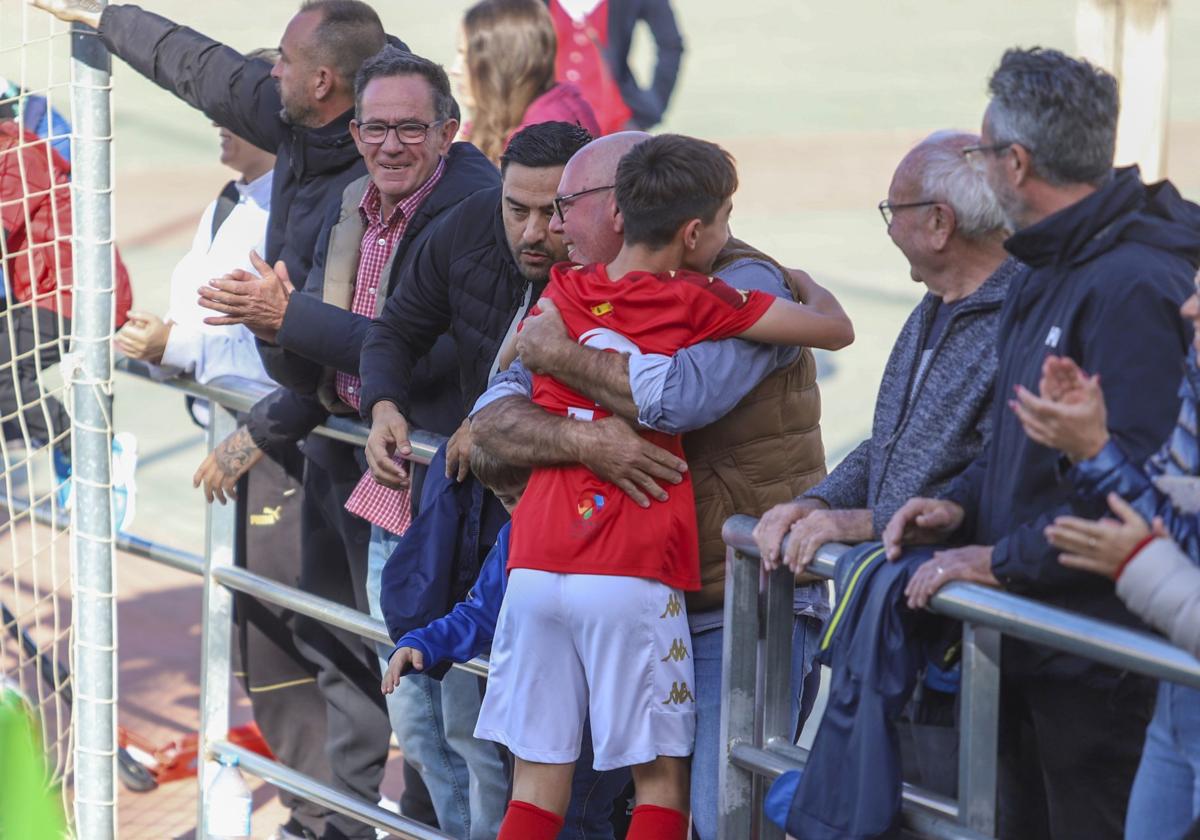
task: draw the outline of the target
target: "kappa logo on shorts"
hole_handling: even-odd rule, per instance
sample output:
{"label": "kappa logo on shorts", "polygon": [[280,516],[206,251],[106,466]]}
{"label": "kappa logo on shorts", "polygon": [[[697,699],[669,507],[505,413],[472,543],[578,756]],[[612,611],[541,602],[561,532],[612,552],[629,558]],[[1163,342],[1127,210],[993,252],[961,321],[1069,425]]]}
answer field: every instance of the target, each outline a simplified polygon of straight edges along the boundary
{"label": "kappa logo on shorts", "polygon": [[264,506],[262,513],[250,515],[250,525],[255,526],[271,526],[279,522],[282,516],[282,506],[277,506],[273,508]]}
{"label": "kappa logo on shorts", "polygon": [[667,697],[662,703],[664,705],[678,705],[695,702],[695,697],[691,692],[686,681],[681,682],[673,682],[671,690]]}
{"label": "kappa logo on shorts", "polygon": [[660,616],[660,619],[671,617],[671,618],[678,617],[682,611],[682,605],[677,595],[672,593],[669,597],[665,610]]}
{"label": "kappa logo on shorts", "polygon": [[673,642],[666,656],[662,657],[660,661],[665,662],[672,661],[681,662],[689,656],[687,649],[682,639],[676,638]]}

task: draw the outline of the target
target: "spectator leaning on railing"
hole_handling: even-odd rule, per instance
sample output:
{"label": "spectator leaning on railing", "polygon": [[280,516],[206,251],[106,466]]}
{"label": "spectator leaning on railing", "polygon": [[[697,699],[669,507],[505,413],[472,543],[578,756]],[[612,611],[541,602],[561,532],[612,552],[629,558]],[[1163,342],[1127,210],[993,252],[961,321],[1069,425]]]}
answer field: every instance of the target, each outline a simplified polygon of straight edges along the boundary
{"label": "spectator leaning on railing", "polygon": [[[895,511],[911,496],[936,495],[980,453],[990,432],[997,324],[1009,285],[1022,266],[1003,250],[1005,219],[982,173],[965,160],[960,150],[979,143],[978,135],[939,131],[916,146],[898,165],[885,201],[879,203],[889,236],[909,261],[912,280],[926,285],[927,294],[905,322],[885,367],[875,407],[871,436],[860,444],[818,486],[764,514],[753,532],[768,571],[784,562],[796,573],[805,571],[821,544],[837,541],[855,543],[877,538]],[[957,771],[952,728],[956,674],[930,669],[913,715],[914,737],[907,740],[918,752],[907,768],[910,780],[952,795]],[[786,555],[781,557],[781,542],[790,534]]]}
{"label": "spectator leaning on railing", "polygon": [[[148,312],[130,312],[130,320],[115,337],[116,346],[129,357],[149,363],[155,379],[190,374],[201,384],[228,375],[273,387],[262,365],[253,335],[243,325],[211,326],[202,323],[208,312],[197,304],[196,288],[235,267],[250,269],[249,252],[263,253],[268,222],[275,156],[220,127],[220,160],[239,174],[202,213],[191,247],[172,271],[170,302],[164,318]],[[314,666],[297,650],[292,635],[293,612],[240,594],[235,595],[235,673],[240,673],[257,723],[274,755],[286,765],[319,780],[328,780],[330,773],[325,747],[325,702],[316,684]],[[239,524],[235,561],[251,571],[290,585],[295,582],[301,543],[300,519],[303,499],[300,484],[303,456],[293,444],[270,452],[239,485],[236,500]],[[291,819],[277,834],[284,840],[320,831],[327,809],[279,789],[280,800],[291,810]],[[193,480],[224,501],[217,461],[210,459]],[[188,410],[200,425],[208,425],[210,410],[208,402],[187,397]],[[277,50],[257,50],[247,55],[272,63],[278,58]],[[299,718],[306,721],[304,728],[294,725]]]}
{"label": "spectator leaning on railing", "polygon": [[[369,174],[351,183],[326,210],[326,225],[317,240],[313,267],[300,291],[283,299],[282,308],[268,315],[241,307],[234,290],[211,303],[264,338],[260,349],[269,374],[294,390],[280,390],[255,406],[247,423],[256,440],[298,440],[329,414],[356,414],[360,400],[359,358],[364,335],[400,275],[391,269],[406,265],[435,227],[434,221],[469,195],[496,184],[499,175],[473,145],[452,142],[459,121],[447,78],[441,66],[391,45],[365,61],[357,73],[355,115],[349,129]],[[366,472],[361,450],[341,442],[311,438],[305,446],[305,536],[301,575],[302,588],[369,612],[366,582],[371,540],[404,533],[412,513],[410,491],[380,486]],[[376,800],[389,742],[385,705],[377,689],[379,664],[374,646],[346,631],[322,632],[308,640],[307,630],[301,634],[306,654],[318,664],[329,703],[331,750],[347,758],[357,796]],[[463,408],[455,376],[453,343],[445,338],[418,367],[414,375],[420,384],[414,419],[424,429],[449,436],[456,428]],[[263,265],[263,278],[229,277],[221,286],[276,284],[278,279]],[[438,754],[412,757],[418,763],[443,760]],[[355,837],[369,830],[357,825]]]}
{"label": "spectator leaning on railing", "polygon": [[[1189,336],[1176,311],[1189,292],[1200,250],[1200,210],[1168,184],[1145,187],[1135,168],[1112,170],[1118,107],[1117,80],[1098,68],[1055,51],[1036,49],[1007,51],[989,83],[992,99],[984,118],[977,155],[1015,232],[1004,247],[1031,268],[1012,284],[999,329],[996,393],[1008,397],[1016,386],[1037,387],[1046,354],[1067,354],[1102,377],[1108,395],[1109,430],[1131,459],[1142,461],[1166,437],[1179,407],[1177,367],[1164,361],[1181,358]],[[1153,681],[1005,636],[1002,655],[999,826],[1001,837],[1120,838],[1131,785],[1153,703]],[[883,533],[890,557],[900,556],[902,543],[963,539],[973,544],[938,552],[914,573],[907,590],[910,607],[923,607],[941,586],[954,579],[1001,587],[1104,620],[1136,625],[1106,580],[1062,566],[1043,532],[1056,516],[1069,511],[1070,488],[1059,479],[1056,453],[1027,439],[1016,416],[998,399],[993,406],[993,432],[983,454],[937,499],[913,498],[899,510]]]}
{"label": "spectator leaning on railing", "polygon": [[[1062,515],[1046,528],[1047,539],[1063,552],[1060,563],[1115,579],[1117,595],[1138,615],[1195,655],[1200,655],[1200,566],[1200,440],[1197,436],[1197,405],[1200,400],[1200,371],[1196,363],[1197,330],[1184,367],[1180,388],[1181,406],[1175,427],[1161,448],[1141,466],[1127,456],[1123,446],[1109,433],[1104,395],[1099,377],[1086,375],[1070,357],[1047,357],[1037,395],[1022,386],[1010,404],[1030,437],[1039,444],[1062,451],[1073,464],[1066,475],[1083,505],[1093,509],[1105,498],[1116,519],[1091,520]],[[1126,819],[1127,838],[1181,837],[1200,815],[1200,691],[1164,681],[1159,684],[1157,705],[1137,772]],[[1200,328],[1200,293],[1192,295],[1181,308],[1183,318]],[[1163,368],[1176,367],[1164,358]]]}
{"label": "spectator leaning on railing", "polygon": [[[517,340],[522,356],[478,402],[472,424],[474,440],[509,462],[536,465],[581,463],[644,505],[660,503],[668,494],[660,484],[678,483],[684,470],[691,471],[699,525],[702,589],[687,596],[696,681],[697,735],[692,767],[692,820],[702,840],[717,836],[715,788],[718,768],[724,559],[721,525],[735,512],[757,512],[802,492],[825,476],[814,362],[811,352],[734,340],[700,343],[670,356],[614,353],[581,346],[568,336],[558,315],[550,308],[525,322]],[[626,132],[595,140],[575,156],[563,172],[553,229],[561,234],[573,262],[609,262],[621,248],[622,232],[612,187],[620,158],[649,135]],[[848,320],[835,298],[801,271],[788,272],[746,245],[730,240],[717,258],[718,275],[737,287],[804,299],[845,342],[851,334]],[[521,360],[582,392],[618,415],[584,423],[553,415],[530,403],[531,375]],[[796,590],[793,677],[796,699],[827,608],[824,585],[806,585]],[[683,438],[688,464],[631,431],[629,422],[672,433],[693,430]]]}

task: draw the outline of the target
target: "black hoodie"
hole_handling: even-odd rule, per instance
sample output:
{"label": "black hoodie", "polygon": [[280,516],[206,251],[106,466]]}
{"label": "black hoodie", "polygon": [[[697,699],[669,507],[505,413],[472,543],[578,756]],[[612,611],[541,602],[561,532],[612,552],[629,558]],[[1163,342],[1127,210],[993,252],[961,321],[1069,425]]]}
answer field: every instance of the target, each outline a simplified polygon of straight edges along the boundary
{"label": "black hoodie", "polygon": [[[310,129],[290,124],[282,116],[282,101],[268,62],[246,58],[241,53],[195,31],[133,5],[109,5],[102,12],[98,33],[109,50],[145,77],[169,91],[233,133],[264,150],[276,154],[265,258],[270,265],[282,258],[293,283],[301,287],[312,265],[313,251],[329,204],[337,202],[346,186],[367,171],[349,132],[352,108],[321,128]],[[389,36],[389,42],[406,50],[404,43]]]}
{"label": "black hoodie", "polygon": [[[1179,316],[1179,305],[1193,292],[1193,279],[1200,256],[1200,207],[1183,199],[1169,182],[1144,186],[1136,167],[1121,169],[1100,190],[1010,237],[1004,247],[1031,268],[1012,283],[1001,317],[997,338],[998,364],[992,438],[981,456],[950,487],[944,496],[962,504],[967,514],[962,534],[970,543],[994,546],[992,571],[1007,589],[1092,616],[1130,625],[1139,624],[1116,598],[1111,580],[1062,567],[1042,532],[1056,515],[1071,512],[1071,486],[1063,480],[1057,453],[1030,441],[1008,404],[1018,383],[1037,393],[1044,358],[1050,353],[1072,357],[1088,372],[1100,374],[1107,406],[1109,431],[1133,461],[1141,463],[1171,432],[1178,409],[1179,370],[1191,337],[1191,327]],[[1103,684],[1115,673],[1091,662],[1007,638],[1003,656],[1005,675],[1090,676]],[[1097,508],[1073,511],[1095,519],[1106,511]]]}

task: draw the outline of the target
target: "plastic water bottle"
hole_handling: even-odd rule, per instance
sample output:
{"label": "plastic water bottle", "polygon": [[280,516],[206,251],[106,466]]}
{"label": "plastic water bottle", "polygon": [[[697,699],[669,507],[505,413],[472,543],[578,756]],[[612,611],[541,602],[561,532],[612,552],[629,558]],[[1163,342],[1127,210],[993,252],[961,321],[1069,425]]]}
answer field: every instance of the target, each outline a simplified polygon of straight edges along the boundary
{"label": "plastic water bottle", "polygon": [[238,758],[222,756],[218,761],[222,766],[209,786],[206,810],[208,829],[207,840],[249,840],[251,832],[252,794],[238,767]]}

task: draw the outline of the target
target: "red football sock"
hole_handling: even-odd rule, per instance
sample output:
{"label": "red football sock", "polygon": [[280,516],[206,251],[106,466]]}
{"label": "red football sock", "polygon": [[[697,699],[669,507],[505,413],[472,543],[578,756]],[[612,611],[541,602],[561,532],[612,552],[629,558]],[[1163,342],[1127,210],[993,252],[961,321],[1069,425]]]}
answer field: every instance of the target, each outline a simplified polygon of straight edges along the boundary
{"label": "red football sock", "polygon": [[563,818],[524,801],[511,800],[496,840],[555,840],[564,823]]}
{"label": "red football sock", "polygon": [[689,821],[686,813],[659,806],[646,804],[635,806],[626,840],[686,840]]}

